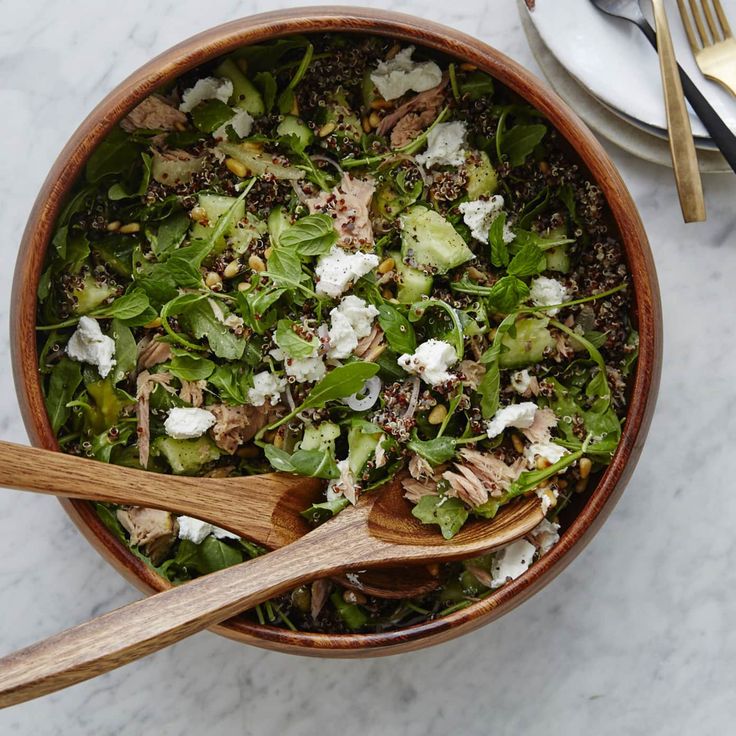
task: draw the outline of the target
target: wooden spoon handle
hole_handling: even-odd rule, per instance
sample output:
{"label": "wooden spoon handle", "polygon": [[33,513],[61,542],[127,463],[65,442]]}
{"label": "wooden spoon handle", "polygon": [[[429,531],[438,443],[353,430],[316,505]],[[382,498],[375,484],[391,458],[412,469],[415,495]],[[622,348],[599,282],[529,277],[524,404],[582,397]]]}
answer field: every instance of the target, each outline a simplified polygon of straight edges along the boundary
{"label": "wooden spoon handle", "polygon": [[104,673],[163,648],[270,598],[322,572],[331,573],[330,563],[350,555],[339,551],[342,544],[319,550],[319,562],[316,570],[313,539],[309,535],[291,545],[258,558],[203,577],[128,605],[60,633],[0,660],[0,707],[5,707],[39,697]]}

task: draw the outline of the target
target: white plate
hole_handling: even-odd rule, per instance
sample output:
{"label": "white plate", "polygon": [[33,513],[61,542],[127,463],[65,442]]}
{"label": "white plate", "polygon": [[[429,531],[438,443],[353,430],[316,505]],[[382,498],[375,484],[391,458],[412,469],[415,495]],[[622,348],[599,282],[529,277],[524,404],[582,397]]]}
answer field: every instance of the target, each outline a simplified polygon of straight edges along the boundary
{"label": "white plate", "polygon": [[[528,14],[545,44],[566,70],[591,92],[609,106],[649,126],[666,130],[666,121],[662,98],[660,72],[656,53],[640,30],[632,24],[606,15],[595,8],[589,0],[536,0],[536,8]],[[671,30],[678,60],[730,129],[736,132],[736,98],[701,75],[688,45],[675,0],[666,0]],[[736,25],[736,0],[721,0],[732,25]],[[693,131],[695,136],[710,137],[697,117],[691,112]]]}
{"label": "white plate", "polygon": [[[658,164],[671,167],[670,151],[667,142],[624,121],[619,114],[615,114],[592,95],[564,69],[551,52],[544,44],[528,17],[523,0],[517,0],[523,28],[534,56],[552,87],[577,113],[593,130],[630,153],[642,159]],[[720,153],[708,151],[698,150],[699,167],[702,173],[707,174],[733,173],[731,169]]]}

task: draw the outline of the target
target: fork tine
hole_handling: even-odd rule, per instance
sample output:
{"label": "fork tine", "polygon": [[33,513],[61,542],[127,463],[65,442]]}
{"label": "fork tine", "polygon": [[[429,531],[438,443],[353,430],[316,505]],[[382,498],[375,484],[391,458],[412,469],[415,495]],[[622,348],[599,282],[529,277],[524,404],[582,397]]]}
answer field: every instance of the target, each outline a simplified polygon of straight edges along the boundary
{"label": "fork tine", "polygon": [[718,26],[716,25],[714,17],[711,11],[709,0],[701,0],[701,5],[713,39],[714,44],[722,40]]}
{"label": "fork tine", "polygon": [[733,36],[728,20],[720,0],[713,0],[714,7],[720,23],[724,38],[732,38]]}
{"label": "fork tine", "polygon": [[693,53],[696,54],[701,48],[696,38],[691,20],[687,9],[685,5],[685,0],[677,0],[679,10],[683,26]]}
{"label": "fork tine", "polygon": [[689,3],[692,14],[692,16],[696,26],[703,46],[707,47],[712,43],[704,25],[702,15],[696,0],[689,0]]}

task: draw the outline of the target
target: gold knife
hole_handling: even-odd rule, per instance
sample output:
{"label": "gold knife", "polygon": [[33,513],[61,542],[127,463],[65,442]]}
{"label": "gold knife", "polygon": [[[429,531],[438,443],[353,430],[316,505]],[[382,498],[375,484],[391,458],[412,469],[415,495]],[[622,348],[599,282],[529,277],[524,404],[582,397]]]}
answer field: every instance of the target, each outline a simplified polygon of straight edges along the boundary
{"label": "gold knife", "polygon": [[705,205],[702,184],[689,116],[686,106],[670,31],[663,0],[652,0],[658,41],[658,49],[669,135],[669,141],[675,177],[682,211],[685,222],[700,222],[706,219]]}

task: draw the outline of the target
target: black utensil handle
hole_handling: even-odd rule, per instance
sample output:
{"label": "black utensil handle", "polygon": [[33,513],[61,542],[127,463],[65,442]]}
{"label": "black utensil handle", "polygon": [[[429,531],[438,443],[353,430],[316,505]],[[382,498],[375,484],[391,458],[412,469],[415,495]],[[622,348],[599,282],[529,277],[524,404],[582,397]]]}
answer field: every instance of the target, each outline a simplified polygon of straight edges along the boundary
{"label": "black utensil handle", "polygon": [[[698,116],[732,169],[736,172],[736,136],[726,125],[684,70],[678,65],[684,94]],[[644,20],[639,26],[655,49],[658,49],[656,32],[648,22]]]}

